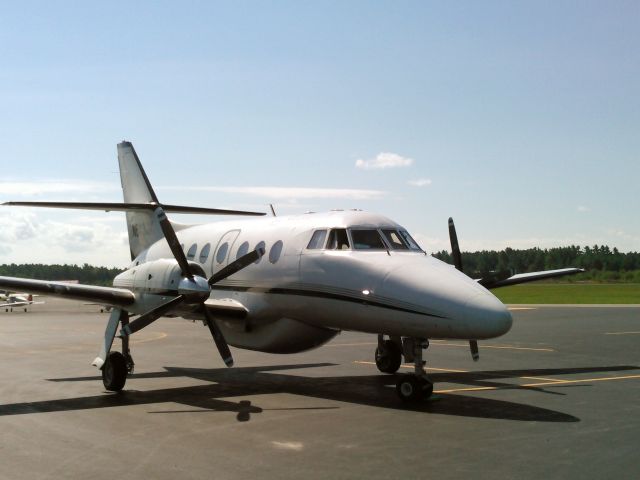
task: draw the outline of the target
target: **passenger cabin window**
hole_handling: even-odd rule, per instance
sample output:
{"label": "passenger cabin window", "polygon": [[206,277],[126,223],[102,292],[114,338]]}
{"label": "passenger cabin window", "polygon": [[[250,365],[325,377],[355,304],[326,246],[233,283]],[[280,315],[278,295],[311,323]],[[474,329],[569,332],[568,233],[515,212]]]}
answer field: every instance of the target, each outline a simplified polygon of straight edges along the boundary
{"label": "passenger cabin window", "polygon": [[247,254],[249,250],[249,243],[246,241],[242,243],[238,249],[236,257],[237,259]]}
{"label": "passenger cabin window", "polygon": [[408,244],[404,240],[401,236],[398,231],[390,229],[382,229],[385,238],[393,250],[408,250],[409,248]]}
{"label": "passenger cabin window", "polygon": [[[260,241],[256,246],[255,250],[262,250],[264,254],[266,245],[264,241]],[[259,264],[262,258],[263,257],[259,257],[254,263],[255,264]]]}
{"label": "passenger cabin window", "polygon": [[386,250],[386,246],[377,230],[361,230],[351,230],[351,235],[353,242],[354,249],[359,250]]}
{"label": "passenger cabin window", "polygon": [[218,264],[222,264],[226,258],[227,257],[228,247],[228,242],[224,242],[218,249],[216,256],[216,261]]}
{"label": "passenger cabin window", "polygon": [[313,234],[311,239],[306,249],[320,249],[324,248],[327,231],[325,230],[316,230]]}
{"label": "passenger cabin window", "polygon": [[206,262],[209,255],[211,246],[208,242],[202,249],[199,256],[199,261],[204,264]]}
{"label": "passenger cabin window", "polygon": [[423,251],[420,247],[410,235],[407,231],[403,230],[398,231],[402,237],[407,243],[408,244],[410,249],[412,250],[416,250]]}
{"label": "passenger cabin window", "polygon": [[283,247],[283,243],[281,240],[277,240],[271,248],[269,254],[269,259],[270,263],[275,264],[278,260],[280,257]]}
{"label": "passenger cabin window", "polygon": [[192,244],[187,253],[187,259],[189,260],[193,260],[195,257],[197,249],[197,244],[193,243],[195,244]]}
{"label": "passenger cabin window", "polygon": [[331,230],[327,244],[327,249],[336,250],[348,250],[350,247],[349,241],[346,229],[335,229]]}

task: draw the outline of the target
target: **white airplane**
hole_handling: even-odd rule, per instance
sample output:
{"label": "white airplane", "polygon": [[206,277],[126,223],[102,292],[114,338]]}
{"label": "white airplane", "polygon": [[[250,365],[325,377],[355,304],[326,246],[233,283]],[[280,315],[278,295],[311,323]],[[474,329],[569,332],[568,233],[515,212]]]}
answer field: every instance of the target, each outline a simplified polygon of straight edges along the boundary
{"label": "white airplane", "polygon": [[22,307],[26,313],[28,311],[27,307],[31,305],[38,304],[42,304],[46,303],[42,301],[36,302],[33,300],[34,296],[39,296],[25,293],[4,292],[4,294],[0,294],[0,301],[6,302],[0,304],[0,308],[5,308],[5,312],[14,311],[12,309]]}
{"label": "white airplane", "polygon": [[[400,376],[395,387],[399,397],[408,402],[430,397],[434,387],[424,371],[423,350],[428,347],[428,339],[468,339],[474,359],[478,358],[477,341],[497,337],[508,332],[513,322],[509,310],[487,289],[575,272],[579,269],[567,269],[512,276],[506,279],[473,280],[461,272],[461,259],[452,219],[449,224],[456,269],[426,254],[402,226],[383,216],[355,210],[226,221],[190,226],[169,222],[166,213],[201,213],[257,216],[262,213],[197,208],[160,204],[131,143],[124,141],[117,146],[124,203],[6,202],[10,205],[125,211],[132,261],[127,270],[115,277],[112,288],[7,277],[0,277],[0,287],[64,297],[113,306],[99,354],[92,364],[101,369],[105,389],[119,392],[135,366],[129,348],[129,337],[164,315],[202,321],[207,326],[227,367],[234,363],[228,346],[272,353],[296,353],[321,346],[343,330],[366,332],[379,336],[375,359],[380,372],[396,373],[403,360],[414,364],[414,373]],[[119,326],[123,352],[111,350]]]}

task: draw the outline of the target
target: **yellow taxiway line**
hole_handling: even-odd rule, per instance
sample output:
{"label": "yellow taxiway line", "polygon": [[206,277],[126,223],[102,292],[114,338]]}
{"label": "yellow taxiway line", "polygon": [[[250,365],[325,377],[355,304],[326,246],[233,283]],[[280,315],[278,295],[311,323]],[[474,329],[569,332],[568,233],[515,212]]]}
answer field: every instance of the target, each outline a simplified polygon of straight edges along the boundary
{"label": "yellow taxiway line", "polygon": [[[558,386],[568,384],[589,383],[607,381],[623,380],[636,379],[640,379],[640,375],[627,375],[629,376],[607,377],[571,380],[554,380],[546,382],[517,385],[496,386],[478,387],[459,388],[455,389],[438,390],[434,390],[434,393],[451,393],[472,391],[491,390],[517,389],[520,388],[536,388],[546,386]],[[528,378],[526,377],[517,377],[520,378]]]}
{"label": "yellow taxiway line", "polygon": [[[509,345],[500,346],[498,345],[487,345],[480,343],[480,348],[501,349],[516,350],[535,351],[554,352],[555,350],[551,348],[518,347]],[[339,347],[362,346],[372,346],[377,345],[377,342],[361,342],[359,343],[337,343],[325,345],[327,347]],[[445,340],[434,340],[430,341],[430,345],[447,346],[470,348],[468,343],[461,344],[457,343],[449,343]]]}
{"label": "yellow taxiway line", "polygon": [[[463,373],[469,373],[469,371],[465,370],[447,369],[431,367],[426,367],[426,370],[440,371],[444,372]],[[370,365],[375,365],[375,362],[367,361],[354,361],[353,363],[359,364]],[[401,368],[413,369],[415,367],[413,365],[405,364],[401,364],[400,367]]]}
{"label": "yellow taxiway line", "polygon": [[606,335],[627,335],[640,334],[640,331],[629,331],[627,332],[608,332],[604,334]]}
{"label": "yellow taxiway line", "polygon": [[[518,347],[507,345],[503,346],[493,345],[487,345],[480,343],[479,345],[480,349],[486,348],[493,349],[504,349],[515,350],[536,351],[553,352],[556,350],[549,348]],[[445,346],[460,347],[469,348],[469,344],[449,343],[445,341],[434,340],[429,343],[432,345]]]}

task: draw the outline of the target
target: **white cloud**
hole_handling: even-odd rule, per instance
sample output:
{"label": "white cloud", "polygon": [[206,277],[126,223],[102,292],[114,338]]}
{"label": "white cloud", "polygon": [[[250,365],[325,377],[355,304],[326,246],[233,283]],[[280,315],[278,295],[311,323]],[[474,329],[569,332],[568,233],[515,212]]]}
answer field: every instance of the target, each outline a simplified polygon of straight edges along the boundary
{"label": "white cloud", "polygon": [[577,207],[577,211],[582,213],[586,213],[591,211],[591,209],[590,208],[586,206],[581,205]]}
{"label": "white cloud", "polygon": [[372,169],[382,169],[403,167],[407,167],[413,165],[414,159],[403,157],[397,154],[388,152],[380,152],[375,158],[366,160],[360,159],[356,160],[355,166],[358,168],[367,170]]}
{"label": "white cloud", "polygon": [[110,222],[93,222],[90,226],[79,224],[73,214],[59,214],[54,221],[47,214],[36,214],[32,212],[4,210],[0,212],[0,263],[61,263],[82,264],[86,262],[94,265],[125,266],[129,260],[128,243],[124,218],[118,226]]}
{"label": "white cloud", "polygon": [[407,182],[409,185],[417,187],[421,187],[428,186],[432,184],[432,179],[420,178],[419,179],[411,180]]}
{"label": "white cloud", "polygon": [[256,196],[277,199],[337,199],[341,198],[346,199],[366,200],[379,199],[385,196],[388,192],[377,190],[354,189],[311,188],[301,187],[272,187],[268,186],[256,187],[236,187],[232,186],[228,187],[204,186],[167,186],[163,187],[158,187],[157,190],[201,191],[229,193],[236,194]]}
{"label": "white cloud", "polygon": [[118,190],[120,186],[114,183],[79,180],[42,180],[26,182],[10,181],[0,181],[0,194],[10,196],[20,196],[69,193],[80,194],[84,193],[89,194]]}

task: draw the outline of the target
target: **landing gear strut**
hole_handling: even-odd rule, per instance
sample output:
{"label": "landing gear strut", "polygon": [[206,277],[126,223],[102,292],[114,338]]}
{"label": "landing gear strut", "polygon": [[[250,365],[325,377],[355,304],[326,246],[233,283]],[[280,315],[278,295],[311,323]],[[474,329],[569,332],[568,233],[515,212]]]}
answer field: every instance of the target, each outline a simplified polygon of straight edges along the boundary
{"label": "landing gear strut", "polygon": [[129,337],[125,335],[119,335],[122,342],[122,353],[110,350],[119,323],[123,328],[129,324],[129,317],[127,312],[115,308],[112,312],[105,334],[105,339],[99,356],[94,361],[94,365],[99,366],[102,372],[102,378],[105,389],[116,392],[122,390],[126,382],[127,375],[132,374],[134,370],[135,365],[129,349]]}
{"label": "landing gear strut", "polygon": [[399,338],[396,342],[394,339],[384,340],[384,336],[380,334],[378,337],[378,346],[375,352],[375,360],[377,368],[384,373],[396,373],[402,362],[402,352],[399,343]]}
{"label": "landing gear strut", "polygon": [[423,359],[423,349],[428,348],[429,342],[425,339],[404,338],[404,345],[405,359],[410,362],[413,358],[414,368],[414,373],[402,375],[396,385],[396,390],[399,397],[406,402],[415,402],[419,400],[429,398],[433,391],[433,384],[428,378],[425,371],[424,366],[426,362]]}

